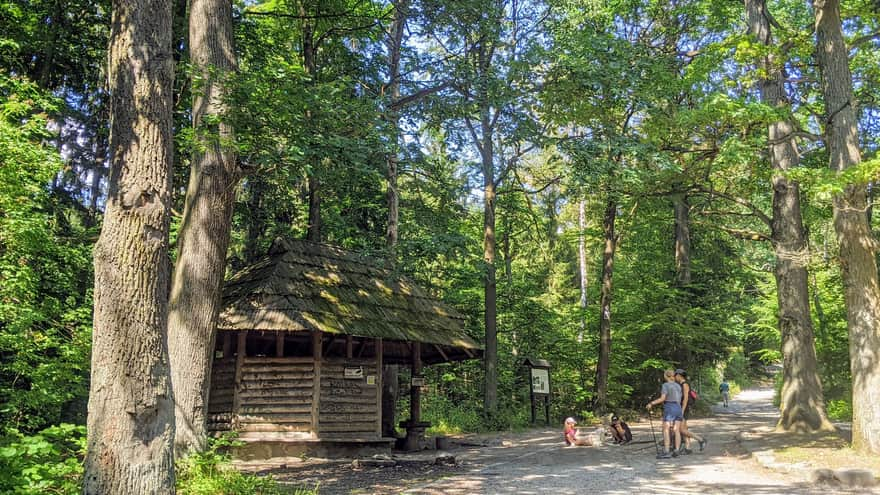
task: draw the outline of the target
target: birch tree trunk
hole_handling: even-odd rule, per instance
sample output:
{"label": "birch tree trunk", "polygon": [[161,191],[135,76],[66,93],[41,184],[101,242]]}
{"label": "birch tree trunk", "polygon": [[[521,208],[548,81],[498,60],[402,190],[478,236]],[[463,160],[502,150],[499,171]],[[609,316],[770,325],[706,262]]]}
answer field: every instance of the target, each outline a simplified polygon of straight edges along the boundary
{"label": "birch tree trunk", "polygon": [[[880,287],[878,283],[876,256],[877,245],[866,219],[866,186],[851,184],[834,200],[833,216],[840,249],[840,260],[845,291],[852,383],[853,423],[853,449],[880,453],[880,326]],[[857,129],[857,115],[855,110],[847,48],[844,41],[838,0],[814,0],[817,55],[825,106],[825,137],[830,159],[830,168],[839,174],[849,168],[858,165],[861,160]]]}
{"label": "birch tree trunk", "polygon": [[[773,208],[771,235],[776,257],[774,274],[776,280],[779,311],[778,315],[783,357],[783,381],[778,428],[784,430],[804,431],[833,430],[833,426],[827,418],[815,350],[813,329],[810,311],[807,267],[809,258],[800,205],[799,183],[786,178],[786,172],[799,164],[799,156],[794,135],[795,127],[790,121],[781,120],[770,124],[768,129],[769,155],[772,168]],[[766,75],[759,83],[761,97],[764,103],[779,108],[787,109],[791,106],[785,92],[783,74],[778,62],[766,56],[759,64]],[[773,42],[770,23],[765,0],[744,0],[749,32],[764,46],[771,46]]]}
{"label": "birch tree trunk", "polygon": [[90,393],[88,409],[88,443],[83,486],[84,494],[166,494],[174,492],[173,447],[174,417],[165,334],[167,328],[169,271],[168,251],[172,149],[172,4],[167,0],[117,0],[113,1],[108,63],[110,101],[109,188],[102,230],[94,252],[95,279],[94,314]]}
{"label": "birch tree trunk", "polygon": [[588,302],[587,295],[587,279],[586,254],[585,237],[584,232],[586,227],[585,214],[585,200],[581,199],[578,204],[578,225],[579,229],[578,238],[578,261],[580,288],[580,298],[579,302],[581,310],[580,327],[577,338],[578,344],[582,343],[586,329],[586,310]]}
{"label": "birch tree trunk", "polygon": [[227,78],[236,68],[232,22],[232,3],[228,0],[191,0],[189,22],[190,59],[194,66],[193,124],[197,143],[192,159],[190,175],[178,243],[178,257],[174,268],[169,306],[168,342],[172,381],[174,389],[176,430],[175,445],[179,454],[205,448],[207,411],[216,322],[220,309],[220,299],[225,271],[236,185],[238,178],[231,123],[222,121],[228,107],[224,100]]}

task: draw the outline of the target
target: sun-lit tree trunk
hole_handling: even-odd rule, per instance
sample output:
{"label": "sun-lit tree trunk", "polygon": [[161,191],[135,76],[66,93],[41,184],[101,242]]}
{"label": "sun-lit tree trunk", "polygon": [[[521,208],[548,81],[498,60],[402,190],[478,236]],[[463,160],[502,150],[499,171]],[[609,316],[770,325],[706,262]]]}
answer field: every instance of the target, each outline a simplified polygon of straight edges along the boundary
{"label": "sun-lit tree trunk", "polygon": [[582,343],[586,329],[586,309],[588,304],[587,289],[588,282],[587,277],[585,231],[586,226],[585,203],[585,199],[580,199],[578,203],[578,265],[579,273],[580,295],[579,303],[581,311],[580,326],[577,338],[578,344]]}
{"label": "sun-lit tree trunk", "polygon": [[672,197],[673,203],[675,226],[675,239],[674,243],[676,276],[676,281],[679,286],[688,286],[691,282],[691,265],[690,260],[691,252],[690,229],[690,208],[686,194],[677,194]]}
{"label": "sun-lit tree trunk", "polygon": [[[785,119],[770,124],[768,129],[769,155],[772,168],[773,206],[771,237],[776,257],[774,274],[776,279],[783,361],[783,380],[778,427],[783,430],[808,431],[834,429],[827,417],[814,345],[814,334],[810,312],[807,268],[809,257],[801,214],[799,184],[785,177],[786,172],[798,165],[799,159],[793,124]],[[784,85],[784,77],[778,63],[770,57],[764,57],[759,66],[766,75],[759,83],[761,97],[764,103],[779,108],[790,108]],[[765,0],[745,0],[745,4],[749,33],[766,46],[772,46],[773,39]]]}
{"label": "sun-lit tree trunk", "polygon": [[[313,157],[308,173],[307,181],[308,195],[308,213],[307,240],[314,242],[321,242],[322,238],[320,182],[317,169],[318,163]],[[317,66],[316,53],[317,49],[315,37],[314,17],[307,12],[304,2],[299,2],[298,6],[300,19],[302,23],[302,48],[303,64],[306,74],[310,79],[312,85],[316,84],[317,72]],[[306,120],[310,119],[312,115],[310,110],[306,110]]]}
{"label": "sun-lit tree trunk", "polygon": [[110,102],[109,189],[101,233],[94,251],[95,282],[92,357],[88,420],[88,443],[83,485],[84,494],[174,494],[174,469],[173,457],[174,413],[165,336],[168,315],[170,198],[172,158],[172,98],[174,70],[171,43],[172,3],[167,0],[117,0],[113,2],[108,64]]}
{"label": "sun-lit tree trunk", "polygon": [[168,343],[174,393],[176,426],[175,445],[179,454],[205,448],[207,408],[217,318],[220,310],[220,298],[225,271],[236,185],[238,176],[231,124],[223,121],[227,108],[225,97],[226,79],[236,68],[233,40],[231,0],[191,0],[189,22],[190,59],[194,69],[194,92],[192,116],[197,145],[192,157],[190,176],[178,241],[178,254],[174,269],[169,304]]}
{"label": "sun-lit tree trunk", "polygon": [[[842,270],[849,336],[850,362],[852,377],[853,427],[853,447],[858,450],[880,453],[880,335],[880,287],[878,283],[876,256],[877,244],[869,227],[866,215],[866,186],[851,184],[833,200],[833,218],[840,248],[839,258]],[[838,174],[859,164],[861,160],[857,128],[857,117],[847,50],[843,35],[839,0],[814,0],[817,60],[821,75],[821,83],[825,106],[825,137],[830,159],[830,168]]]}
{"label": "sun-lit tree trunk", "polygon": [[603,219],[604,246],[600,298],[599,343],[595,390],[594,404],[597,411],[603,412],[607,407],[608,378],[612,340],[611,335],[611,315],[613,284],[613,267],[618,238],[615,229],[615,225],[617,214],[617,202],[612,198],[608,198]]}

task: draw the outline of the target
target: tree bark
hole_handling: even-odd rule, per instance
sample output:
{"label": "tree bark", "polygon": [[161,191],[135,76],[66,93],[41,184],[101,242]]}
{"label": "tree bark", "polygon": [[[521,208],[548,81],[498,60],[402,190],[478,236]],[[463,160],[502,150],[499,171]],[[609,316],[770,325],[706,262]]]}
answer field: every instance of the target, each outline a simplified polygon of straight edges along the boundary
{"label": "tree bark", "polygon": [[[814,333],[810,311],[807,267],[809,256],[801,214],[799,184],[786,178],[786,171],[798,166],[799,158],[792,121],[780,120],[770,124],[768,129],[769,155],[773,174],[771,179],[773,188],[771,233],[776,259],[774,273],[776,282],[779,311],[778,320],[783,356],[783,384],[781,395],[779,429],[789,431],[813,431],[834,429],[827,416],[814,345]],[[779,62],[768,56],[759,62],[766,76],[758,82],[763,103],[786,110],[790,105],[784,89],[784,77]],[[765,0],[744,0],[750,34],[765,46],[771,46],[773,42],[769,17]]]}
{"label": "tree bark", "polygon": [[691,273],[690,254],[691,250],[689,216],[690,208],[686,194],[677,194],[673,196],[673,204],[675,223],[675,255],[676,281],[679,286],[688,286],[691,282]]}
{"label": "tree bark", "polygon": [[94,317],[90,393],[88,411],[88,444],[83,485],[84,494],[165,494],[174,492],[174,467],[173,458],[174,414],[165,335],[168,311],[170,194],[172,155],[172,92],[174,72],[171,41],[172,3],[167,0],[117,0],[113,1],[108,63],[110,102],[110,170],[108,195],[102,230],[94,252],[95,280]]}
{"label": "tree bark", "polygon": [[495,262],[496,254],[495,212],[496,196],[493,149],[491,134],[487,115],[483,120],[483,140],[482,159],[484,182],[484,252],[485,273],[484,288],[485,309],[484,314],[485,336],[484,357],[485,379],[484,407],[487,412],[494,413],[497,409],[497,291]]}
{"label": "tree bark", "polygon": [[[880,361],[877,356],[880,351],[880,286],[878,280],[876,257],[877,245],[868,224],[866,214],[866,189],[864,185],[849,184],[833,201],[833,218],[840,248],[840,260],[845,291],[852,383],[853,423],[853,446],[856,450],[880,453]],[[861,159],[857,131],[857,120],[847,48],[843,36],[839,0],[814,0],[817,55],[825,106],[825,138],[829,153],[829,167],[838,174],[860,163]]]}
{"label": "tree bark", "polygon": [[[402,42],[408,14],[409,0],[399,0],[393,3],[394,15],[390,28],[389,37],[386,42],[389,77],[388,85],[389,99],[387,119],[391,132],[391,148],[387,155],[387,191],[386,195],[388,211],[386,231],[386,244],[388,253],[388,265],[393,269],[397,264],[397,248],[399,236],[399,204],[398,175],[400,132],[399,113],[394,107],[400,100],[400,65]],[[382,434],[387,437],[394,437],[396,426],[396,407],[399,391],[398,382],[399,366],[385,364],[383,371],[382,414]]]}
{"label": "tree bark", "polygon": [[584,232],[586,227],[585,214],[585,202],[582,198],[578,204],[578,260],[580,291],[580,299],[579,301],[581,310],[580,327],[577,337],[577,342],[582,344],[586,328],[586,310],[588,302],[587,295],[587,276],[585,236]]}
{"label": "tree bark", "polygon": [[607,405],[608,375],[610,367],[611,339],[611,315],[613,280],[613,265],[617,242],[617,235],[615,231],[615,224],[617,212],[617,204],[613,198],[609,198],[605,210],[603,221],[604,244],[602,274],[602,281],[600,297],[600,318],[598,360],[596,373],[595,394],[594,404],[597,411],[604,412]]}
{"label": "tree bark", "polygon": [[178,256],[174,268],[169,306],[168,341],[176,420],[175,446],[179,454],[204,449],[207,436],[206,425],[210,378],[215,339],[215,329],[220,307],[220,299],[225,271],[236,185],[238,177],[232,125],[222,120],[228,108],[225,99],[227,78],[236,68],[232,21],[232,3],[228,0],[191,0],[189,19],[190,58],[198,80],[193,83],[194,93],[192,116],[197,144],[193,154],[189,181],[178,242]]}

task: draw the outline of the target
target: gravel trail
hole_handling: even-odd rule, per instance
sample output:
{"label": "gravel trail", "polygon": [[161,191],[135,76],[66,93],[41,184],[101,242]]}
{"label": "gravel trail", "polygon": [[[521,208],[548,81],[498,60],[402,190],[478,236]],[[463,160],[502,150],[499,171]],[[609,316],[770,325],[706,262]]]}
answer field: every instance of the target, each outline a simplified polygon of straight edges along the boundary
{"label": "gravel trail", "polygon": [[[839,489],[811,485],[802,475],[773,472],[762,467],[734,439],[737,433],[773,423],[778,413],[772,405],[773,390],[768,389],[746,390],[732,400],[729,408],[717,408],[715,417],[689,421],[690,429],[709,439],[705,452],[664,460],[657,460],[650,427],[647,422],[633,425],[634,441],[643,443],[620,446],[561,448],[561,432],[554,430],[534,431],[498,445],[457,453],[465,462],[466,470],[441,479],[411,487],[401,492],[408,495],[521,494],[693,494],[747,494],[770,495],[842,493]],[[870,493],[863,489],[852,493]]]}

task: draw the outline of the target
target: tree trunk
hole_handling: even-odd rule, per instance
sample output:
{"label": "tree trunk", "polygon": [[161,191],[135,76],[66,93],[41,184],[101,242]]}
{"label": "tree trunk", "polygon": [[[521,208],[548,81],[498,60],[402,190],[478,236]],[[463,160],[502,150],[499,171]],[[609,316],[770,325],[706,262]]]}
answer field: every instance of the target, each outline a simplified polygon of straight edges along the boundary
{"label": "tree trunk", "polygon": [[689,217],[690,209],[686,194],[677,194],[673,196],[673,203],[675,223],[675,255],[676,281],[679,286],[688,286],[691,282],[691,274],[690,253],[691,249]]}
{"label": "tree trunk", "polygon": [[265,190],[267,186],[264,180],[260,176],[255,174],[248,177],[245,181],[245,188],[247,192],[247,202],[248,212],[245,244],[244,251],[245,263],[250,263],[266,253],[261,249],[260,240],[265,234],[267,222],[264,204],[264,198]]}
{"label": "tree trunk", "polygon": [[602,280],[600,299],[600,316],[598,362],[597,364],[594,403],[597,411],[602,412],[606,409],[607,400],[608,375],[610,367],[611,339],[611,320],[613,263],[617,242],[617,237],[615,231],[615,224],[617,212],[617,205],[615,199],[608,199],[603,220],[603,230],[605,242],[603,255]]}
{"label": "tree trunk", "polygon": [[586,227],[585,214],[585,201],[581,199],[578,205],[578,261],[580,288],[580,307],[581,311],[580,326],[577,338],[578,344],[582,343],[586,329],[586,310],[588,302],[587,297],[587,278],[586,255],[585,236],[584,232]]}
{"label": "tree trunk", "polygon": [[174,492],[174,468],[173,457],[174,413],[165,336],[168,315],[169,265],[168,261],[172,151],[172,93],[174,71],[171,42],[172,3],[167,0],[117,0],[113,1],[108,63],[110,102],[110,167],[109,188],[102,230],[94,251],[95,283],[91,377],[88,413],[88,444],[83,485],[84,494],[165,494]]}
{"label": "tree trunk", "polygon": [[[858,450],[880,453],[880,362],[877,358],[880,348],[880,297],[876,259],[877,245],[866,219],[866,186],[852,184],[835,198],[833,208],[834,223],[840,247],[840,260],[845,291],[852,381],[853,425],[853,447]],[[852,79],[848,63],[848,53],[843,36],[839,0],[814,0],[814,8],[816,19],[817,59],[821,75],[826,117],[825,136],[830,158],[830,168],[839,174],[851,167],[858,165],[861,160],[857,131],[857,120],[852,89]]]}
{"label": "tree trunk", "polygon": [[[388,252],[388,265],[393,268],[397,266],[397,248],[399,236],[399,206],[398,173],[400,134],[399,112],[393,107],[400,99],[400,61],[403,35],[408,15],[408,0],[393,2],[394,16],[390,29],[390,35],[387,41],[389,78],[388,87],[390,104],[387,117],[391,130],[391,148],[387,155],[387,199],[388,213],[386,231],[386,244]],[[382,410],[382,432],[385,437],[394,437],[396,428],[396,408],[399,392],[398,381],[399,365],[385,365],[383,371]]]}
{"label": "tree trunk", "polygon": [[495,221],[495,209],[496,195],[494,179],[494,170],[491,139],[484,140],[483,166],[484,180],[484,248],[485,278],[484,285],[485,307],[484,317],[485,331],[485,340],[484,361],[486,382],[485,386],[484,405],[486,411],[493,414],[497,409],[497,308],[495,260],[496,256]]}
{"label": "tree trunk", "polygon": [[[798,166],[799,158],[793,125],[790,121],[782,120],[770,124],[768,129],[769,155],[772,168],[773,206],[771,233],[776,259],[774,274],[776,280],[779,311],[778,315],[783,357],[783,381],[778,428],[782,430],[805,431],[834,430],[826,415],[824,399],[814,345],[814,334],[810,311],[807,265],[809,257],[802,220],[799,184],[786,178],[786,171]],[[784,87],[784,77],[775,60],[767,57],[759,63],[766,76],[759,84],[762,101],[769,105],[784,109],[790,106]],[[765,0],[744,0],[750,34],[756,37],[760,43],[770,47],[773,42]]]}
{"label": "tree trunk", "polygon": [[308,217],[308,224],[307,239],[312,242],[321,242],[321,235],[320,196],[320,183],[314,171],[309,173],[308,182],[308,196],[309,200]]}
{"label": "tree trunk", "polygon": [[189,181],[178,242],[178,256],[174,268],[169,306],[168,343],[175,402],[175,443],[178,454],[205,448],[208,397],[215,338],[215,331],[225,270],[237,180],[236,155],[232,145],[233,127],[222,119],[227,109],[224,101],[226,77],[236,69],[232,22],[232,3],[228,0],[191,0],[189,19],[190,58],[200,82],[194,83],[193,122],[197,144],[192,161]]}

